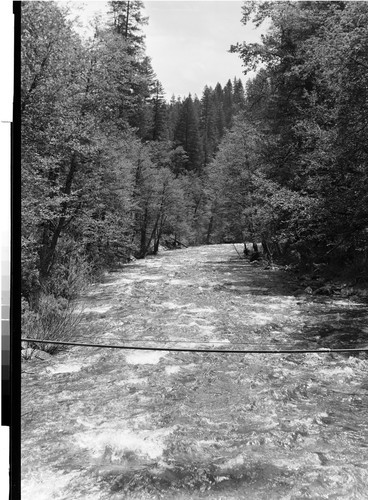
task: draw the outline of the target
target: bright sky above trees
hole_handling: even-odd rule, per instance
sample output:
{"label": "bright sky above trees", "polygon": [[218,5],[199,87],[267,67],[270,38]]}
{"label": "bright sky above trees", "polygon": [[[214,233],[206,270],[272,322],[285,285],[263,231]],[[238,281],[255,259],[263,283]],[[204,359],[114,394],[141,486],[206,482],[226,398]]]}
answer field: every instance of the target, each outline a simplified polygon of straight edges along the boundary
{"label": "bright sky above trees", "polygon": [[[223,86],[229,78],[243,78],[240,58],[236,55],[228,52],[231,44],[244,41],[251,42],[259,39],[259,33],[252,27],[246,28],[240,23],[242,2],[229,0],[215,1],[211,0],[203,1],[150,0],[145,2],[145,13],[149,18],[149,24],[143,28],[146,35],[147,54],[152,58],[153,67],[166,92],[166,98],[170,99],[172,94],[185,96],[190,93],[201,96],[205,85],[215,86],[219,81]],[[107,2],[97,1],[72,3],[83,8],[78,11],[82,21],[92,17],[95,12],[105,12]]]}
{"label": "bright sky above trees", "polygon": [[237,55],[228,53],[230,45],[242,40],[252,41],[257,35],[252,27],[248,31],[240,24],[242,2],[236,1],[149,1],[144,3],[150,21],[145,30],[147,38],[147,52],[152,58],[153,66],[166,91],[168,98],[172,94],[186,95],[190,92],[197,93],[200,98],[205,84],[215,86],[218,81],[223,85],[229,78],[242,77],[241,62]]}

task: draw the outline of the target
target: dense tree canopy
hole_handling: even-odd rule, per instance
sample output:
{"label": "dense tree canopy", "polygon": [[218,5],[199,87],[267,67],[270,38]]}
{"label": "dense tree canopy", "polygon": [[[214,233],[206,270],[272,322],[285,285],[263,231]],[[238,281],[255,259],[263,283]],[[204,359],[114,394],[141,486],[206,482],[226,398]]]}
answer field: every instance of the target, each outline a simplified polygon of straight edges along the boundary
{"label": "dense tree canopy", "polygon": [[160,243],[168,246],[241,240],[262,241],[270,248],[288,249],[287,257],[304,264],[316,262],[351,264],[366,273],[368,240],[368,85],[368,5],[363,2],[244,2],[243,23],[268,24],[261,43],[238,43],[230,49],[240,55],[246,72],[257,69],[257,75],[244,86],[240,78],[204,88],[202,96],[165,99],[165,93],[145,52],[143,4],[139,1],[109,2],[107,24],[96,23],[94,37],[86,42],[78,36],[65,8],[54,2],[22,2],[21,37],[22,76],[21,86],[22,144],[22,294],[35,309],[42,292],[72,299],[84,277],[131,258],[158,251]]}
{"label": "dense tree canopy", "polygon": [[263,180],[259,185],[258,193],[266,192],[270,182],[274,185],[269,196],[261,196],[257,206],[263,215],[257,226],[262,236],[286,240],[296,248],[302,261],[341,259],[356,259],[366,263],[368,217],[367,192],[367,109],[368,5],[358,2],[245,2],[243,9],[243,23],[254,22],[257,26],[267,19],[270,27],[259,44],[240,43],[231,48],[241,56],[246,71],[260,67],[257,76],[247,84],[247,97],[242,122],[252,125],[262,137],[252,166]]}

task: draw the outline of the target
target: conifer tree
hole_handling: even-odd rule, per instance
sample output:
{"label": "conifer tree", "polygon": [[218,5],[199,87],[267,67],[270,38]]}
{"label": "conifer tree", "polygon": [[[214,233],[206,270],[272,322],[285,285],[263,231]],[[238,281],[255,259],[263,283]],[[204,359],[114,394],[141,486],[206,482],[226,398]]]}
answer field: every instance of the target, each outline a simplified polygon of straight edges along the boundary
{"label": "conifer tree", "polygon": [[182,146],[188,155],[188,169],[200,173],[202,160],[202,151],[199,131],[198,118],[196,113],[191,95],[189,95],[184,101],[180,110],[174,136],[175,143]]}
{"label": "conifer tree", "polygon": [[224,136],[225,119],[223,101],[224,97],[222,88],[220,83],[217,84],[214,90],[214,104],[216,112],[216,126],[219,138],[220,139]]}
{"label": "conifer tree", "polygon": [[113,28],[116,33],[122,36],[127,43],[129,55],[141,50],[144,46],[144,40],[145,36],[142,32],[142,26],[146,25],[148,21],[148,18],[143,16],[141,11],[144,6],[143,2],[139,0],[127,1],[114,1],[116,0],[107,2],[110,8],[110,12],[113,16],[112,23]]}
{"label": "conifer tree", "polygon": [[232,123],[233,111],[233,86],[231,80],[229,79],[223,90],[223,105],[225,121],[225,126],[226,128],[230,128]]}
{"label": "conifer tree", "polygon": [[151,99],[152,117],[151,139],[155,141],[160,140],[165,140],[168,136],[167,111],[166,103],[164,97],[164,90],[162,84],[157,80],[155,80],[154,85],[154,94]]}
{"label": "conifer tree", "polygon": [[169,140],[174,141],[175,131],[179,117],[179,115],[182,103],[180,97],[176,98],[175,95],[172,95],[168,108],[168,128]]}
{"label": "conifer tree", "polygon": [[110,8],[111,21],[109,22],[110,28],[115,35],[122,38],[125,43],[124,51],[130,59],[130,69],[120,68],[120,71],[125,74],[129,83],[126,89],[121,94],[120,116],[128,119],[130,125],[136,128],[141,138],[147,139],[152,124],[151,121],[150,111],[147,105],[154,91],[154,81],[156,76],[153,70],[150,58],[145,55],[145,37],[142,30],[143,26],[147,24],[148,19],[141,14],[145,4],[139,0],[134,1],[110,1],[108,4]]}
{"label": "conifer tree", "polygon": [[200,124],[203,152],[203,163],[205,167],[211,160],[217,144],[218,133],[216,129],[216,113],[213,90],[209,87],[205,86],[201,101],[201,111]]}
{"label": "conifer tree", "polygon": [[245,108],[245,94],[243,85],[241,79],[234,78],[233,87],[233,113],[236,114]]}
{"label": "conifer tree", "polygon": [[131,86],[132,91],[130,97],[134,99],[135,107],[129,118],[129,124],[137,129],[137,132],[140,137],[145,140],[149,140],[151,136],[154,119],[151,102],[155,95],[156,91],[156,76],[149,57],[145,56],[136,68],[134,79]]}

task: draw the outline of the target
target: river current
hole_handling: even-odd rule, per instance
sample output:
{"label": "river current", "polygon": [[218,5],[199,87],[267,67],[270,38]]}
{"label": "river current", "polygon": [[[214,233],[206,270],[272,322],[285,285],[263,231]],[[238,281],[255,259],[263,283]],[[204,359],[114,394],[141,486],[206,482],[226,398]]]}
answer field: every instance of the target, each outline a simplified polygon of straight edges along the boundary
{"label": "river current", "polygon": [[328,353],[319,349],[368,346],[368,304],[358,299],[318,297],[304,292],[290,273],[241,260],[232,245],[213,245],[163,253],[157,257],[135,262],[106,275],[102,283],[94,285],[82,299],[83,319],[75,340],[152,347],[237,350],[313,349],[317,352],[306,354],[209,353],[71,348],[45,361],[34,358],[23,363],[22,500],[45,499],[197,499],[201,498],[266,500],[337,499],[368,499],[368,360],[366,354]]}

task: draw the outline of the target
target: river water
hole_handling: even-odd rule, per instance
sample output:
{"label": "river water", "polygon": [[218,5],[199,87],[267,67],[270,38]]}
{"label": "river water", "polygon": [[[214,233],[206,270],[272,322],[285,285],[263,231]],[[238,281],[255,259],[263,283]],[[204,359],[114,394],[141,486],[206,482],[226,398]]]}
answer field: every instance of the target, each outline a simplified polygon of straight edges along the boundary
{"label": "river water", "polygon": [[[46,361],[32,359],[23,363],[22,499],[146,499],[153,498],[176,499],[368,499],[368,360],[365,354],[350,355],[321,352],[306,354],[198,353],[130,350],[126,351],[80,347],[69,349]],[[368,344],[368,305],[362,301],[311,296],[303,292],[291,275],[281,270],[271,270],[239,258],[232,245],[213,245],[163,253],[157,257],[136,262],[109,274],[83,297],[83,322],[76,334],[76,340],[140,346],[235,350],[298,348],[359,347]]]}

